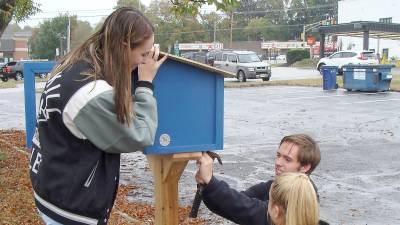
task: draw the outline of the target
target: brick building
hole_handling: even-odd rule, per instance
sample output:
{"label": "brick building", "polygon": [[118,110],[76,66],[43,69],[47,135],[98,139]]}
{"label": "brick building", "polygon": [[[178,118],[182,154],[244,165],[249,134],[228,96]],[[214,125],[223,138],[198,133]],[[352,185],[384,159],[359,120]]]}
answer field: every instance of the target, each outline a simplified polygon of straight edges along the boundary
{"label": "brick building", "polygon": [[29,31],[22,31],[14,32],[8,31],[6,30],[3,34],[0,39],[0,62],[18,61],[20,60],[27,59],[29,58],[28,41],[30,37],[33,34]]}

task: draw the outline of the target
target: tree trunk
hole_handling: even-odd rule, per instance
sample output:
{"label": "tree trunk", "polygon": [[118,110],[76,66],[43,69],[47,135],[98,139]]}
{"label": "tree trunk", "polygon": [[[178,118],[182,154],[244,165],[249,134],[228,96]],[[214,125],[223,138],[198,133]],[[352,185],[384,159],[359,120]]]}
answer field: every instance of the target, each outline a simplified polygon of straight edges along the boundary
{"label": "tree trunk", "polygon": [[12,18],[14,11],[15,6],[16,4],[16,0],[0,0],[0,37],[1,37],[4,31],[10,22]]}

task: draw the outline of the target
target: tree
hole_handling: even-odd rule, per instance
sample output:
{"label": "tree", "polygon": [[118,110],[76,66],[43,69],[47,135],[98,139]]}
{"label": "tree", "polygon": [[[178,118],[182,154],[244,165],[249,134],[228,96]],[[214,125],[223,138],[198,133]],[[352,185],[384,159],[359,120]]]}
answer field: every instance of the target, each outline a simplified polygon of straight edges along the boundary
{"label": "tree", "polygon": [[[333,18],[337,18],[338,12],[338,0],[292,0],[287,13],[288,15],[288,23],[293,25],[294,24],[302,25],[309,24],[327,19]],[[295,37],[299,37],[301,32],[304,30],[302,26],[292,27],[292,31],[295,35]]]}
{"label": "tree", "polygon": [[205,14],[200,14],[200,22],[206,34],[204,37],[203,41],[206,42],[214,42],[221,41],[222,36],[219,34],[222,33],[218,30],[221,28],[222,22],[223,17],[215,12],[211,12],[213,13]]}
{"label": "tree", "polygon": [[266,31],[267,25],[267,20],[263,18],[252,18],[246,27],[244,31],[248,36],[250,38],[253,40],[262,40],[267,35],[265,31]]}
{"label": "tree", "polygon": [[83,42],[87,40],[89,36],[93,33],[93,29],[90,24],[89,22],[85,21],[77,20],[76,17],[71,17],[71,50],[75,48],[80,46]]}
{"label": "tree", "polygon": [[199,9],[205,4],[212,5],[216,5],[217,9],[218,10],[226,12],[233,11],[232,9],[236,8],[240,3],[240,1],[236,0],[169,0],[172,4],[172,6],[171,10],[177,15],[198,15],[199,13]]}
{"label": "tree", "polygon": [[40,11],[39,6],[40,5],[36,4],[31,0],[1,0],[0,3],[0,38],[7,26],[13,18],[16,22],[19,22]]}
{"label": "tree", "polygon": [[143,4],[142,5],[140,0],[118,0],[117,3],[117,7],[116,5],[115,9],[122,7],[132,7],[140,10],[143,11],[145,10],[145,8]]}
{"label": "tree", "polygon": [[167,0],[153,0],[149,6],[145,11],[145,15],[151,21],[155,28],[155,43],[160,44],[161,50],[166,51],[170,50],[176,41],[181,42],[190,42],[203,41],[210,40],[208,33],[202,23],[202,20],[192,16],[178,17],[170,12],[170,8],[172,7],[172,3]]}
{"label": "tree", "polygon": [[54,59],[56,55],[56,48],[59,48],[62,54],[66,51],[67,45],[67,36],[68,20],[71,19],[71,49],[75,48],[85,41],[89,35],[94,31],[88,22],[86,22],[77,20],[76,16],[71,17],[68,15],[61,15],[57,17],[39,24],[39,28],[33,30],[32,36],[29,41],[31,52],[31,58],[50,59]]}

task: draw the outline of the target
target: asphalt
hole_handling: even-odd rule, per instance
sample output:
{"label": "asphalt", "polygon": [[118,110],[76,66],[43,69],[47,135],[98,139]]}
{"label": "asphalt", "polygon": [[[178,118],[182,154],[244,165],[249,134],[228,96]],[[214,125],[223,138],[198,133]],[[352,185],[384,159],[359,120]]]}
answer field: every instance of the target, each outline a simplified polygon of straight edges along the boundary
{"label": "asphalt", "polygon": [[[400,224],[400,157],[400,104],[400,93],[392,92],[371,93],[349,92],[344,90],[324,91],[320,88],[272,86],[272,87],[225,89],[224,140],[224,149],[221,153],[224,163],[223,167],[217,165],[215,175],[238,190],[244,190],[252,185],[272,178],[276,151],[280,140],[283,136],[295,133],[307,133],[317,140],[321,149],[322,161],[311,177],[319,189],[321,208],[321,217],[333,224],[350,224],[387,225]],[[139,154],[126,154],[124,158],[122,182],[139,184],[141,188],[131,194],[130,200],[152,203],[152,180],[145,158]],[[196,169],[193,161],[188,166],[181,178],[179,191],[181,204],[190,205],[195,191],[194,174]],[[218,218],[202,206],[199,215],[208,218]],[[213,222],[210,224],[232,224],[225,219],[217,223]]]}
{"label": "asphalt", "polygon": [[[400,224],[400,138],[400,92],[365,93],[359,92],[348,92],[344,90],[324,91],[320,88],[273,86],[225,89],[224,113],[224,148],[221,152],[224,162],[224,166],[216,166],[215,175],[229,183],[234,189],[243,190],[255,183],[267,180],[273,177],[274,159],[280,139],[285,135],[296,133],[306,133],[314,137],[321,147],[322,161],[311,177],[319,189],[321,208],[321,217],[333,224],[350,224],[387,225]],[[133,183],[140,187],[129,195],[128,201],[153,203],[153,185],[152,176],[145,158],[141,153],[123,154],[121,169],[121,183],[126,184]],[[19,88],[15,89],[0,90],[0,128],[5,129],[15,128],[20,129],[24,128],[23,94]],[[184,205],[190,205],[196,189],[194,178],[196,168],[194,162],[190,162],[182,176],[179,186],[179,202]],[[198,216],[209,218],[218,218],[202,206]],[[219,220],[211,224],[232,224],[225,220]]]}

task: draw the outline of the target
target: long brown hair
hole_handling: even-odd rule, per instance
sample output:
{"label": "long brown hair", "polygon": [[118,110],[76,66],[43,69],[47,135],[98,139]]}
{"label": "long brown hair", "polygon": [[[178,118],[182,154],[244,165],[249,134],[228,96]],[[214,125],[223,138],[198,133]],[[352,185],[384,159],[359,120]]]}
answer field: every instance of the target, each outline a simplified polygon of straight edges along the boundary
{"label": "long brown hair", "polygon": [[93,34],[79,47],[71,52],[60,60],[59,65],[52,73],[57,74],[69,68],[75,63],[80,60],[85,60],[93,66],[93,71],[85,71],[85,73],[89,72],[95,79],[100,79],[104,80],[114,87],[114,98],[118,122],[129,125],[133,115],[132,106],[131,81],[131,58],[129,50],[137,47],[154,34],[154,28],[150,21],[139,11],[130,7],[123,7],[116,10],[107,17],[100,29]]}

